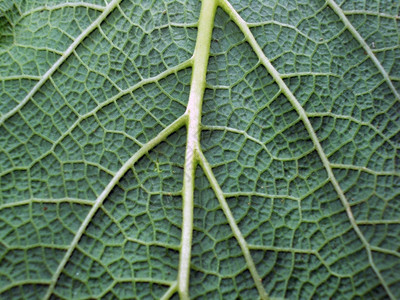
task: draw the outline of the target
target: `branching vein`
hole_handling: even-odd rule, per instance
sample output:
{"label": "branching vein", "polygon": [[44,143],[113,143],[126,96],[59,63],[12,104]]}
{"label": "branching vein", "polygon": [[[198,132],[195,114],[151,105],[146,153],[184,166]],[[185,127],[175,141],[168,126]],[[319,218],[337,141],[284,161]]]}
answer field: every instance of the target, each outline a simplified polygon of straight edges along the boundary
{"label": "branching vein", "polygon": [[[324,166],[329,178],[345,209],[348,217],[353,229],[363,244],[367,252],[370,264],[375,273],[391,299],[395,299],[395,298],[387,283],[374,261],[371,246],[360,229],[355,219],[350,205],[334,174],[329,161],[322,147],[310,121],[304,109],[283,80],[278,72],[268,59],[255,39],[247,24],[231,5],[227,0],[220,0],[221,6],[245,35],[246,39],[261,62],[279,86],[284,94],[293,106],[299,115],[305,126]],[[371,52],[369,48],[352,26],[350,23],[345,25],[354,30],[354,34],[360,38],[360,43],[363,42],[363,46]],[[382,66],[380,70],[387,79],[387,74]],[[397,98],[400,98],[393,86],[392,92],[394,92]],[[332,5],[337,5],[331,0],[327,1]],[[374,58],[380,64],[373,54],[370,58]],[[340,10],[336,12],[340,14]]]}
{"label": "branching vein", "polygon": [[106,17],[117,7],[121,0],[113,0],[106,6],[104,10],[99,17],[82,32],[66,50],[63,54],[51,67],[42,77],[39,81],[30,91],[20,103],[7,113],[0,117],[0,126],[9,118],[21,109],[31,98],[50,77],[59,68],[81,43],[93,30],[97,28]]}
{"label": "branching vein", "polygon": [[126,172],[144,155],[165,139],[172,133],[174,132],[185,124],[187,116],[183,115],[163,130],[155,137],[147,143],[132,156],[118,171],[109,183],[96,200],[93,205],[88,214],[76,233],[69,247],[52,278],[51,283],[46,294],[45,299],[49,299],[52,294],[58,279],[73,252],[76,248],[81,237],[97,211],[112,190]]}
{"label": "branching vein", "polygon": [[332,8],[342,21],[346,27],[349,31],[360,44],[364,49],[377,68],[384,78],[397,100],[400,100],[400,95],[390,79],[389,75],[380,62],[373,52],[371,48],[360,34],[351,23],[340,7],[336,3],[334,0],[327,0],[328,5]]}
{"label": "branching vein", "polygon": [[264,288],[262,283],[262,279],[259,275],[253,260],[248,246],[237,224],[233,215],[225,198],[222,190],[217,180],[214,175],[212,170],[203,153],[199,150],[199,162],[214,191],[217,198],[230,226],[233,233],[240,246],[247,264],[249,270],[251,274],[261,299],[268,299],[268,296]]}

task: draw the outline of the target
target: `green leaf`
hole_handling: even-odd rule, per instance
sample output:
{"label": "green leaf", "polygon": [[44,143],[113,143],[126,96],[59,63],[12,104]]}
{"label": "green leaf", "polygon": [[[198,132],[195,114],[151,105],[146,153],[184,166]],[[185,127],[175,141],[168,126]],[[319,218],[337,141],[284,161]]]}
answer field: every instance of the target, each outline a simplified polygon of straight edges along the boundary
{"label": "green leaf", "polygon": [[0,293],[4,299],[187,299],[191,298],[232,299],[282,298],[291,299],[400,299],[400,58],[399,1],[338,0],[268,1],[209,0],[165,1],[101,0],[73,1],[5,0],[0,2]]}

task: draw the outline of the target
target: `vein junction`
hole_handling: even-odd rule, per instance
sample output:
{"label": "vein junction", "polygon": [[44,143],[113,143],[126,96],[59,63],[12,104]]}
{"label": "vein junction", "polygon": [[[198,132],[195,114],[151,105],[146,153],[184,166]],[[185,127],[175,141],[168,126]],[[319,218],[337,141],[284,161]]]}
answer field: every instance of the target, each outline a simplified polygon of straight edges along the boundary
{"label": "vein junction", "polygon": [[[216,10],[219,5],[226,11],[241,30],[264,66],[280,86],[284,95],[289,99],[304,123],[324,164],[331,180],[344,206],[355,231],[364,244],[374,269],[389,295],[391,294],[379,272],[374,266],[371,248],[355,222],[349,204],[332,172],[333,165],[329,162],[323,150],[303,108],[285,84],[282,77],[272,65],[259,46],[253,36],[247,23],[241,18],[230,4],[224,0],[203,0],[198,25],[198,32],[194,54],[190,60],[174,69],[173,72],[177,72],[180,68],[192,67],[192,75],[188,105],[185,113],[162,131],[154,138],[144,145],[121,167],[101,194],[96,200],[74,238],[52,278],[45,299],[49,298],[52,294],[58,279],[83,234],[96,212],[123,175],[144,155],[174,132],[183,126],[187,126],[187,141],[185,153],[184,173],[182,193],[183,208],[182,229],[178,275],[177,281],[173,282],[163,298],[167,299],[177,292],[181,299],[189,299],[189,287],[191,252],[193,232],[194,186],[195,172],[198,165],[203,169],[226,217],[229,225],[241,249],[249,271],[253,279],[261,299],[269,299],[251,255],[249,246],[243,236],[229,207],[224,194],[213,172],[211,167],[201,149],[200,142],[202,104],[203,97],[206,86],[206,77],[208,62],[210,54],[210,46]],[[119,1],[114,0],[103,14],[102,18],[117,5]],[[168,71],[163,76],[155,78],[155,80],[172,73]],[[94,24],[89,30],[93,30],[98,24]],[[5,121],[6,115],[0,122]],[[23,100],[22,105],[28,100]],[[48,76],[52,75],[50,70]],[[142,82],[139,86],[146,84]],[[87,30],[86,35],[91,31]],[[43,82],[48,78],[44,77]],[[37,87],[38,90],[42,83]],[[55,65],[54,69],[59,66]],[[30,98],[29,94],[26,99]]]}

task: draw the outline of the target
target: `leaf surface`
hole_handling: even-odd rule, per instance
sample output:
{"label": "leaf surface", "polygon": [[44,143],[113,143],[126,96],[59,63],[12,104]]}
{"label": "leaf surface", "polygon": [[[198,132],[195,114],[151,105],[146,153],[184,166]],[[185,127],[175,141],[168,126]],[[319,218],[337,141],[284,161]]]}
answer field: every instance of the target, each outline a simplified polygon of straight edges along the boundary
{"label": "leaf surface", "polygon": [[400,72],[399,2],[395,1],[193,1],[33,1],[13,0],[0,3],[0,296],[12,299],[176,299],[201,298],[220,299],[255,298],[400,299]]}

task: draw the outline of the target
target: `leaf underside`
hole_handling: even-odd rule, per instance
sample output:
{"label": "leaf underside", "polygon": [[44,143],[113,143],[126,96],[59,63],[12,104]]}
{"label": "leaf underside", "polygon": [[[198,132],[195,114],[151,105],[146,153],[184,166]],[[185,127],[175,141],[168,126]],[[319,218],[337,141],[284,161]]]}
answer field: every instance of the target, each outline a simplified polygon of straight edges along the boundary
{"label": "leaf underside", "polygon": [[[201,37],[198,19],[204,16],[200,1],[110,1],[15,0],[0,2],[0,293],[4,299],[120,299],[185,298],[185,287],[181,288],[185,262],[190,270],[188,293],[191,298],[228,299],[245,298],[400,299],[400,5],[399,1],[318,1],[218,1],[209,50],[197,42]],[[197,109],[201,112],[201,124],[197,124],[199,148],[190,149],[190,103],[197,78],[195,49],[204,50],[209,57],[204,94]],[[182,234],[184,219],[194,227],[189,235]],[[191,241],[191,255],[185,258],[182,246]],[[186,196],[187,185],[194,181],[192,198]],[[193,203],[192,221],[183,204]],[[188,173],[191,162],[195,169]]]}

